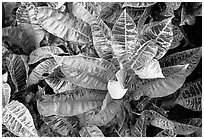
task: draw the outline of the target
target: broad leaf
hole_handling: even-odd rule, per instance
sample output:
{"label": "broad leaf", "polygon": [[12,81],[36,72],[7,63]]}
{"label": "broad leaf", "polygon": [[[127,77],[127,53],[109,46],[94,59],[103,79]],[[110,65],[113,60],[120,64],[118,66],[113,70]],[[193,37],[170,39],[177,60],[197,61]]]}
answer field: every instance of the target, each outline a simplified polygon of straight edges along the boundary
{"label": "broad leaf", "polygon": [[76,131],[77,133],[79,121],[77,117],[75,116],[70,117],[66,116],[65,117],[51,116],[47,116],[49,117],[44,117],[43,120],[51,129],[63,136],[72,136]]}
{"label": "broad leaf", "polygon": [[159,62],[155,59],[154,59],[149,62],[149,63],[139,70],[135,70],[135,72],[141,79],[145,79],[160,78],[165,78],[163,74],[162,75],[162,71],[160,67]]}
{"label": "broad leaf", "polygon": [[44,79],[46,76],[43,75],[46,74],[51,74],[58,65],[54,59],[52,58],[50,59],[48,59],[42,62],[34,68],[30,75],[29,75],[27,84],[30,85],[38,83],[39,81]]}
{"label": "broad leaf", "polygon": [[115,117],[117,113],[121,108],[122,100],[114,100],[108,104],[105,109],[104,109],[90,119],[89,124],[91,125],[102,126],[106,125]]}
{"label": "broad leaf", "polygon": [[142,95],[147,96],[151,97],[149,98],[163,97],[169,95],[173,93],[180,88],[183,84],[186,78],[186,77],[185,73],[188,66],[189,65],[179,65],[175,66],[167,67],[161,70],[165,77],[164,79],[148,79],[150,80],[144,79],[140,79],[139,77],[135,76],[129,79],[129,80],[127,83],[127,87],[132,89],[133,91],[133,98],[136,100],[138,100]]}
{"label": "broad leaf", "polygon": [[40,101],[41,100],[38,100],[37,105],[39,113],[44,116],[56,115],[57,116],[72,116],[84,113],[102,105],[102,101],[105,97],[106,91],[99,91],[87,89],[79,88],[71,91],[67,91],[63,93],[57,94],[50,96],[45,96],[44,100]]}
{"label": "broad leaf", "polygon": [[161,131],[154,137],[176,137],[176,135],[178,134],[174,133],[173,129],[166,129]]}
{"label": "broad leaf", "polygon": [[175,103],[180,105],[188,109],[195,111],[202,111],[202,81],[200,80],[198,80],[192,83],[190,83],[185,86],[180,90],[180,94],[176,100]]}
{"label": "broad leaf", "polygon": [[202,48],[200,47],[198,48],[196,48],[187,50],[180,52],[178,52],[163,58],[160,60],[159,61],[162,68],[170,66],[180,65],[189,64],[189,65],[186,71],[186,76],[190,75],[194,69],[195,69],[199,62],[201,58],[202,54]]}
{"label": "broad leaf", "polygon": [[134,7],[139,8],[148,7],[156,3],[157,2],[124,2],[122,7]]}
{"label": "broad leaf", "polygon": [[15,86],[16,91],[21,91],[19,90],[25,89],[27,81],[28,76],[28,72],[29,68],[27,64],[27,56],[23,55],[10,54],[6,59],[7,63],[8,63],[8,67],[11,78],[12,81]]}
{"label": "broad leaf", "polygon": [[90,44],[91,42],[91,29],[88,23],[87,23],[80,19],[76,17],[71,17],[70,15],[66,14],[65,15],[57,10],[52,8],[46,7],[38,7],[37,19],[40,23],[41,26],[46,30],[54,35],[55,35],[67,41],[70,41],[82,43],[86,43]]}
{"label": "broad leaf", "polygon": [[137,42],[136,42],[137,37],[136,26],[134,22],[130,16],[126,13],[126,10],[124,10],[121,14],[120,16],[114,25],[112,31],[113,36],[112,37],[112,46],[113,50],[119,61],[119,62],[123,64],[129,61],[133,53],[134,53],[135,47],[137,47]]}
{"label": "broad leaf", "polygon": [[173,40],[169,49],[173,49],[177,47],[181,44],[180,42],[184,37],[184,36],[182,32],[179,28],[178,26],[173,25]]}
{"label": "broad leaf", "polygon": [[83,137],[106,137],[102,134],[104,133],[96,126],[86,126],[88,127],[83,127],[79,132],[80,136]]}
{"label": "broad leaf", "polygon": [[37,131],[35,128],[31,114],[30,114],[28,109],[21,103],[20,103],[17,101],[13,101],[6,105],[7,106],[3,109],[2,116],[2,123],[14,134],[21,137],[36,137],[38,136]]}
{"label": "broad leaf", "polygon": [[74,90],[76,88],[74,84],[68,80],[67,81],[65,75],[61,72],[60,68],[57,68],[54,72],[45,79],[46,83],[52,88],[55,93],[59,93],[64,92],[67,90]]}
{"label": "broad leaf", "polygon": [[115,78],[114,72],[115,68],[113,64],[103,59],[90,57],[85,56],[81,55],[76,55],[78,56],[66,56],[60,57],[54,56],[56,60],[60,66],[62,72],[66,77],[68,80],[79,86],[92,89],[107,90],[107,87],[108,81]]}
{"label": "broad leaf", "polygon": [[53,57],[50,55],[50,53],[58,55],[57,54],[65,53],[64,52],[60,47],[50,46],[43,46],[45,47],[41,47],[36,49],[31,53],[29,57],[29,61],[28,64],[33,64],[41,60],[41,59]]}

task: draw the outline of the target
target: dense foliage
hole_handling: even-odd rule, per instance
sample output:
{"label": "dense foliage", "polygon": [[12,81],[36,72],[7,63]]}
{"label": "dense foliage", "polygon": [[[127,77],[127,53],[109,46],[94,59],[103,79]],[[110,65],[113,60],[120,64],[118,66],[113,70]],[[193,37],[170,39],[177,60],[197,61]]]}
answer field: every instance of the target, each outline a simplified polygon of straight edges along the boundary
{"label": "dense foliage", "polygon": [[183,2],[2,2],[2,9],[2,129],[2,136],[51,137],[105,137],[174,137],[185,136],[202,137],[202,132],[202,56],[202,43],[201,39],[202,33],[202,3],[198,2],[187,3]]}

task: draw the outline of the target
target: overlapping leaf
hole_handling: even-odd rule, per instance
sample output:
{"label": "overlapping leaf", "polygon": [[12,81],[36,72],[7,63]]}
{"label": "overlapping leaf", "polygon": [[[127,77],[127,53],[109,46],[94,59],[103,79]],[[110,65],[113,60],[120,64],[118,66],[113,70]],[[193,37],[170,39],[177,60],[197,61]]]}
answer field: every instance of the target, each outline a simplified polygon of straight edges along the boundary
{"label": "overlapping leaf", "polygon": [[9,84],[7,83],[2,83],[2,106],[5,107],[9,102],[11,94],[11,88]]}
{"label": "overlapping leaf", "polygon": [[134,7],[139,8],[148,7],[156,3],[157,2],[124,2],[122,7]]}
{"label": "overlapping leaf", "polygon": [[45,47],[41,47],[36,49],[31,53],[29,57],[29,61],[28,64],[33,64],[39,61],[44,58],[48,58],[53,56],[50,55],[50,53],[55,54],[60,54],[65,52],[59,47],[51,46],[43,46]]}
{"label": "overlapping leaf", "polygon": [[173,26],[173,40],[170,47],[169,48],[169,49],[173,49],[179,46],[180,45],[180,41],[184,38],[184,36],[180,29],[178,29],[180,28],[174,25]]}
{"label": "overlapping leaf", "polygon": [[76,56],[71,56],[55,57],[56,60],[60,66],[62,72],[66,77],[68,80],[79,86],[87,88],[94,89],[107,90],[107,84],[110,79],[115,79],[115,77],[114,72],[115,68],[113,64],[103,59],[96,58],[84,56],[82,55],[78,55]]}
{"label": "overlapping leaf", "polygon": [[201,111],[202,109],[202,81],[200,80],[198,80],[192,83],[190,83],[181,89],[180,95],[178,97],[175,102],[176,103],[188,109],[195,111]]}
{"label": "overlapping leaf", "polygon": [[30,75],[29,75],[27,84],[30,85],[38,83],[39,80],[43,80],[46,76],[43,75],[46,74],[51,74],[58,65],[56,61],[52,58],[50,59],[48,59],[42,62],[34,68]]}
{"label": "overlapping leaf", "polygon": [[29,112],[29,111],[23,104],[18,102],[19,101],[13,101],[6,105],[7,106],[3,109],[2,118],[2,123],[13,133],[18,136],[25,137],[36,137],[38,136],[37,131],[35,128],[32,117]]}
{"label": "overlapping leaf", "polygon": [[83,127],[79,132],[80,136],[83,137],[105,137],[100,129],[96,126],[86,126],[88,127]]}
{"label": "overlapping leaf", "polygon": [[61,116],[72,116],[84,113],[86,112],[102,105],[102,101],[105,97],[106,91],[99,91],[87,89],[79,88],[71,91],[67,91],[63,93],[57,94],[50,96],[45,96],[44,100],[40,101],[40,100],[37,102],[38,110],[41,115],[48,116],[52,115]]}
{"label": "overlapping leaf", "polygon": [[67,41],[70,41],[82,43],[86,43],[90,44],[92,39],[91,36],[91,29],[89,25],[87,23],[80,19],[76,17],[73,17],[68,14],[64,14],[55,9],[47,7],[38,7],[37,19],[42,27],[49,32]]}
{"label": "overlapping leaf", "polygon": [[156,135],[155,137],[175,137],[177,134],[172,130],[174,129],[167,129],[163,130]]}

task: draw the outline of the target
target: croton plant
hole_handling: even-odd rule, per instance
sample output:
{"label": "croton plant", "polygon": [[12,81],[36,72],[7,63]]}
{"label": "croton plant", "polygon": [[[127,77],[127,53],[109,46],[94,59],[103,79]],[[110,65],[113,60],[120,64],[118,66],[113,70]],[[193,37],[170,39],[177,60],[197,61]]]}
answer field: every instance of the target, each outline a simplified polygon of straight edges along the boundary
{"label": "croton plant", "polygon": [[[65,137],[69,136],[80,137],[108,137],[113,136],[128,137],[143,137],[147,136],[162,137],[191,136],[202,136],[202,114],[201,100],[202,96],[201,61],[201,43],[194,43],[190,36],[197,36],[196,42],[200,42],[201,30],[202,2],[185,2],[2,2],[2,136],[51,137]],[[186,33],[189,28],[199,28],[196,32]]]}

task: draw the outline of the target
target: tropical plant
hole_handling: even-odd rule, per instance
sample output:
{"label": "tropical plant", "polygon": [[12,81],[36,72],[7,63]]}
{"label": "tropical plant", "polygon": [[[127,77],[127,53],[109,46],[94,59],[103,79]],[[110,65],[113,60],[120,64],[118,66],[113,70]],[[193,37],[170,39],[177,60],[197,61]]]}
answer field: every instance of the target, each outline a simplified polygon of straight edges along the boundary
{"label": "tropical plant", "polygon": [[[197,39],[195,44],[185,30],[186,26],[196,24],[202,15],[202,3],[170,2],[11,2],[3,2],[2,19],[3,26],[2,31],[2,112],[3,136],[19,136],[28,137],[32,136],[65,137],[69,136],[82,137],[107,137],[111,136],[130,137],[143,137],[147,136],[164,137],[187,136],[202,136],[202,86],[201,69],[202,45],[201,40]],[[188,113],[185,115],[181,112]]]}

